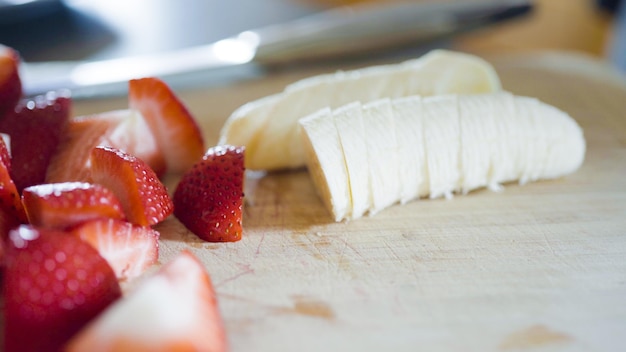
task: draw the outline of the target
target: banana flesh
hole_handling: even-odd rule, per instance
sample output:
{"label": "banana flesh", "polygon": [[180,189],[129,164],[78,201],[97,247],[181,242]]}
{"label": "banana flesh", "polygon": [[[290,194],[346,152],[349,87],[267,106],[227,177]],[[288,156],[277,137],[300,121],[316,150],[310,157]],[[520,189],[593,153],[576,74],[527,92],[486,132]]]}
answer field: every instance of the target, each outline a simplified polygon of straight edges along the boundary
{"label": "banana flesh", "polygon": [[302,119],[299,124],[308,131],[302,140],[305,147],[310,172],[318,193],[329,211],[334,215],[336,221],[352,217],[352,208],[348,174],[340,140],[334,121],[333,113],[329,107]]}
{"label": "banana flesh", "polygon": [[479,188],[501,189],[503,183],[517,181],[521,184],[542,179],[556,178],[572,173],[583,164],[586,147],[582,129],[568,114],[534,98],[515,96],[507,92],[469,95],[412,96],[395,99],[379,99],[365,104],[354,102],[336,109],[327,108],[300,120],[300,132],[306,142],[307,165],[319,194],[336,221],[355,219],[367,214],[372,215],[396,203],[405,203],[418,198],[450,198],[455,194],[464,194]]}
{"label": "banana flesh", "polygon": [[385,97],[392,98],[414,95],[433,95],[455,93],[485,93],[499,91],[501,87],[499,79],[493,67],[485,61],[473,55],[443,50],[434,50],[419,58],[396,64],[375,66],[349,71],[343,71],[311,77],[294,83],[286,87],[282,92],[245,104],[234,112],[227,120],[220,133],[219,144],[241,145],[246,147],[246,168],[253,170],[271,170],[302,167],[305,163],[305,153],[298,129],[298,120],[325,107],[336,108],[355,101],[367,102]]}

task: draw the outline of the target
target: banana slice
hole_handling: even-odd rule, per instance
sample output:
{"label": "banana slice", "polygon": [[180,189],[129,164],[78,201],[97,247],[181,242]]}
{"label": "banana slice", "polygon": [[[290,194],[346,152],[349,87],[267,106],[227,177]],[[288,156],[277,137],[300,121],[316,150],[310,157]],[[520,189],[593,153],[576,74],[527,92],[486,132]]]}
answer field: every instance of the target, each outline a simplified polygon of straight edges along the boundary
{"label": "banana slice", "polygon": [[449,93],[486,93],[500,90],[500,81],[493,67],[485,61],[475,56],[444,50],[435,50],[419,58],[396,64],[375,66],[357,70],[340,72],[311,77],[294,83],[286,87],[283,92],[243,105],[230,116],[221,130],[219,144],[246,145],[246,168],[256,170],[272,170],[286,168],[296,168],[304,165],[305,155],[297,128],[297,120],[326,107],[335,108],[356,101],[367,102],[382,98],[394,98],[412,95],[431,95]]}
{"label": "banana slice", "polygon": [[423,110],[422,98],[419,96],[409,96],[411,97],[398,98],[392,102],[395,130],[398,145],[398,149],[400,193],[400,202],[404,204],[414,199],[427,196],[429,193],[430,185],[428,169],[426,160],[423,130]]}
{"label": "banana slice", "polygon": [[303,139],[307,153],[308,166],[316,188],[326,207],[335,217],[335,221],[351,218],[351,211],[352,207],[350,194],[348,174],[341,145],[331,109],[325,108],[303,119],[299,122],[306,132]]}
{"label": "banana slice", "polygon": [[372,215],[388,207],[398,201],[400,192],[399,181],[399,172],[398,147],[395,132],[395,127],[391,103],[390,99],[381,99],[363,105],[362,110],[363,117],[369,169],[369,184],[372,203],[368,212]]}
{"label": "banana slice", "polygon": [[540,127],[541,123],[537,119],[541,117],[534,114],[536,110],[534,106],[539,103],[537,99],[526,97],[514,97],[515,112],[518,116],[517,120],[522,124],[519,128],[520,148],[519,154],[522,159],[521,162],[524,166],[519,177],[519,184],[525,184],[538,179],[540,175],[540,171],[545,163],[545,154],[538,151],[546,148],[546,135]]}
{"label": "banana slice", "polygon": [[441,197],[451,198],[453,192],[460,188],[460,127],[457,96],[452,95],[426,97],[423,102],[423,124],[426,155],[430,186],[429,194],[431,199]]}
{"label": "banana slice", "polygon": [[520,146],[519,131],[514,101],[514,97],[509,92],[502,92],[491,98],[491,110],[484,113],[491,114],[491,119],[494,123],[494,127],[496,131],[496,136],[495,145],[492,151],[492,160],[489,178],[489,188],[494,191],[498,191],[502,189],[501,184],[519,179],[521,173],[520,154],[519,156]]}
{"label": "banana slice", "polygon": [[548,146],[546,151],[545,164],[539,178],[544,179],[554,179],[573,172],[577,170],[583,163],[586,149],[586,145],[582,130],[578,124],[565,113],[550,105],[540,102],[534,106],[534,112],[541,124],[542,128],[546,133],[545,139]]}
{"label": "banana slice", "polygon": [[422,197],[452,197],[452,193],[465,193],[481,187],[496,189],[503,183],[517,180],[521,183],[564,176],[577,170],[583,163],[586,147],[582,129],[568,114],[533,98],[513,96],[509,93],[500,92],[492,94],[472,95],[448,95],[423,98],[416,96],[390,100],[381,99],[365,104],[356,102],[334,110],[328,108],[305,118],[300,121],[306,144],[307,164],[319,193],[335,220],[354,219],[363,215],[367,206],[365,199],[370,198],[369,213],[373,214],[397,202],[404,203]]}
{"label": "banana slice", "polygon": [[488,94],[483,95],[465,96],[458,96],[458,105],[461,137],[460,141],[461,155],[461,169],[460,174],[461,180],[461,190],[462,194],[466,194],[471,190],[488,186],[489,184],[489,173],[492,166],[492,160],[498,146],[496,143],[497,137],[494,120],[495,116],[489,112],[493,110],[492,104],[493,96]]}
{"label": "banana slice", "polygon": [[354,102],[339,108],[333,111],[333,117],[338,132],[347,171],[348,175],[352,207],[351,212],[351,218],[357,218],[362,216],[369,211],[373,203],[370,188],[370,184],[367,142],[363,120],[362,111],[362,107],[360,103]]}

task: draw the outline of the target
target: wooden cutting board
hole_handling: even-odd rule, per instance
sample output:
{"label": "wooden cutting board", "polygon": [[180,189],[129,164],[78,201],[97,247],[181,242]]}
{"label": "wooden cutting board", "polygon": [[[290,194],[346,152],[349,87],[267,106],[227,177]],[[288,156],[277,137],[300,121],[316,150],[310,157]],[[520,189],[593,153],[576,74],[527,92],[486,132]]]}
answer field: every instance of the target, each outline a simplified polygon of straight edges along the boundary
{"label": "wooden cutting board", "polygon": [[[588,145],[585,163],[579,171],[565,178],[520,186],[513,184],[500,193],[481,190],[449,200],[422,200],[387,209],[373,217],[345,223],[334,223],[317,196],[305,170],[247,177],[243,238],[239,243],[216,244],[204,243],[185,230],[173,217],[156,227],[162,233],[161,262],[166,262],[183,249],[189,249],[202,260],[213,279],[233,351],[617,351],[626,347],[626,82],[602,65],[579,56],[549,55],[493,59],[506,89],[518,94],[535,96],[570,113],[583,127]],[[209,145],[215,143],[224,120],[240,104],[281,90],[285,84],[321,70],[317,69],[286,73],[225,87],[181,92],[181,97],[200,121]],[[76,102],[76,114],[125,108],[125,100]],[[166,181],[171,190],[175,187],[176,177]]]}

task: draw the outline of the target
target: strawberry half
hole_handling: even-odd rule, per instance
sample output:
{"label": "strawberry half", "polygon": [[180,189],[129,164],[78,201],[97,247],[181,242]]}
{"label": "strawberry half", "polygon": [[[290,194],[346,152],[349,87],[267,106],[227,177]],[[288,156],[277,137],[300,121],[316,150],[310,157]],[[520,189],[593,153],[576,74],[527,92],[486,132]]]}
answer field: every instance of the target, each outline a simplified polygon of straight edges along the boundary
{"label": "strawberry half", "polygon": [[211,242],[237,241],[241,239],[242,231],[242,211],[244,168],[244,148],[231,146],[216,146],[208,150],[201,160],[182,176],[173,196],[175,216],[191,231],[199,237]]}
{"label": "strawberry half", "polygon": [[0,138],[0,211],[2,211],[0,222],[0,229],[4,229],[3,233],[15,225],[21,223],[26,223],[27,219],[18,190],[10,175],[11,159],[6,145],[3,138]]}
{"label": "strawberry half", "polygon": [[53,183],[72,181],[90,182],[90,164],[89,160],[91,151],[95,146],[108,146],[122,150],[143,160],[160,176],[165,170],[165,162],[162,154],[158,149],[153,135],[140,114],[133,110],[116,110],[98,114],[78,117],[71,119],[68,123],[66,130],[61,139],[57,153],[52,159],[47,171],[46,182]]}
{"label": "strawberry half", "polygon": [[13,109],[22,95],[22,87],[18,69],[20,60],[19,55],[14,49],[0,44],[0,120],[2,120],[6,113]]}
{"label": "strawberry half", "polygon": [[0,208],[0,242],[3,242],[7,238],[10,231],[20,225],[20,221],[11,213],[4,208]]}
{"label": "strawberry half", "polygon": [[141,79],[129,80],[129,108],[140,111],[155,136],[159,149],[163,152],[168,172],[179,173],[187,171],[195,162],[201,158],[205,150],[203,138],[200,130],[193,117],[184,105],[164,82],[157,78],[150,77]]}
{"label": "strawberry half", "polygon": [[137,352],[150,351],[204,351],[219,352],[228,350],[225,332],[217,304],[216,296],[210,278],[198,260],[189,251],[184,251],[175,258],[163,266],[158,272],[142,281],[129,294],[113,305],[69,342],[66,351],[70,352],[129,351]]}
{"label": "strawberry half", "polygon": [[58,351],[77,332],[88,322],[98,315],[111,303],[121,297],[121,289],[112,269],[93,247],[78,238],[59,231],[39,229],[24,224],[10,233],[5,249],[4,296],[5,311],[4,334],[4,352],[17,351],[23,352],[36,351]]}
{"label": "strawberry half", "polygon": [[142,226],[149,226],[159,223],[172,213],[173,205],[165,187],[158,178],[154,171],[142,160],[115,148],[105,147],[97,147],[91,150],[91,171],[93,181],[112,190],[121,202],[126,217],[129,222]]}
{"label": "strawberry half", "polygon": [[5,115],[4,119],[0,120],[0,132],[8,134],[11,139],[11,147],[12,159],[11,176],[16,185],[19,192],[26,187],[44,182],[49,162],[56,150],[60,139],[70,114],[71,100],[68,92],[51,92],[45,95],[20,101],[15,108]]}
{"label": "strawberry half", "polygon": [[105,258],[111,266],[119,280],[131,280],[138,277],[151,266],[158,262],[159,232],[148,227],[136,226],[124,221],[109,219],[99,219],[84,223],[75,228],[71,232],[97,249],[101,256]]}
{"label": "strawberry half", "polygon": [[124,215],[121,204],[113,192],[101,185],[81,182],[68,182],[37,185],[25,188],[22,193],[24,207],[30,222],[34,226],[51,228],[66,229],[89,220],[103,218],[123,219]]}

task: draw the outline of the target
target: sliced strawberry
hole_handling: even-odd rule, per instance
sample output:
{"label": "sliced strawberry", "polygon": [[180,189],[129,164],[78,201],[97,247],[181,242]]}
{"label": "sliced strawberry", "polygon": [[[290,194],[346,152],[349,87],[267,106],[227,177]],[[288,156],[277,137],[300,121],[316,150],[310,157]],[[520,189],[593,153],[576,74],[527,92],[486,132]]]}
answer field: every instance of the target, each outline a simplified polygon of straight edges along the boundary
{"label": "sliced strawberry", "polygon": [[183,251],[173,260],[162,267],[158,272],[142,281],[129,294],[112,306],[71,340],[66,350],[70,352],[89,351],[132,351],[136,352],[151,351],[206,351],[219,352],[228,350],[226,337],[214,290],[210,278],[199,261],[189,251]]}
{"label": "sliced strawberry", "polygon": [[244,170],[244,148],[231,146],[216,146],[208,150],[204,157],[182,176],[173,196],[175,216],[191,231],[202,239],[212,242],[237,241],[241,239],[242,231],[242,209]]}
{"label": "sliced strawberry", "polygon": [[127,117],[107,136],[107,141],[99,145],[108,146],[122,150],[129,154],[141,159],[149,165],[155,172],[159,176],[163,175],[166,169],[166,165],[163,151],[159,149],[155,136],[147,124],[145,118],[137,111],[128,109],[119,111]]}
{"label": "sliced strawberry", "polygon": [[62,133],[69,118],[71,101],[68,92],[63,91],[59,92],[51,92],[46,95],[20,101],[14,109],[5,115],[4,119],[0,121],[0,132],[8,134],[11,139],[11,146],[12,160],[11,175],[19,191],[26,187],[44,182],[47,168],[51,158],[56,150]]}
{"label": "sliced strawberry", "polygon": [[18,69],[20,60],[19,55],[14,49],[0,44],[0,120],[2,120],[6,113],[13,109],[22,95],[22,87]]}
{"label": "sliced strawberry", "polygon": [[4,133],[0,133],[0,162],[4,163],[4,164],[9,171],[11,167],[10,136],[9,135]]}
{"label": "sliced strawberry", "polygon": [[27,218],[23,208],[19,193],[10,175],[11,158],[10,158],[8,150],[3,138],[0,138],[0,211],[3,212],[1,221],[3,225],[0,228],[9,229],[13,225],[27,222]]}
{"label": "sliced strawberry", "polygon": [[89,165],[89,160],[91,149],[100,144],[108,133],[109,129],[118,124],[122,120],[122,116],[114,113],[108,113],[103,115],[85,116],[73,118],[68,123],[66,130],[61,139],[58,150],[52,159],[47,171],[46,183],[56,183],[73,181],[88,182],[91,180]]}
{"label": "sliced strawberry", "polygon": [[73,229],[72,233],[92,245],[110,264],[119,280],[131,280],[138,277],[148,268],[157,263],[158,258],[159,238],[159,233],[149,227],[136,226],[124,221],[109,219],[99,219],[87,222]]}
{"label": "sliced strawberry", "polygon": [[4,330],[4,351],[57,351],[81,328],[100,313],[110,304],[121,296],[120,286],[112,269],[93,247],[76,237],[54,230],[38,229],[29,225],[23,225],[9,233],[9,240],[6,244],[4,282],[5,315]]}
{"label": "sliced strawberry", "polygon": [[[4,268],[4,264],[5,248],[4,250],[5,244],[5,237],[1,237],[0,240],[0,280],[1,282],[3,276],[2,276]],[[2,220],[2,211],[0,211],[0,231],[2,231],[2,225],[3,227]],[[7,237],[8,239],[8,234]]]}
{"label": "sliced strawberry", "polygon": [[120,201],[110,190],[101,185],[81,182],[66,182],[37,185],[28,187],[23,190],[23,204],[31,224],[40,227],[66,229],[89,220],[103,218],[123,219],[124,215]]}
{"label": "sliced strawberry", "polygon": [[95,147],[91,153],[91,169],[93,182],[103,185],[113,191],[121,202],[126,217],[129,222],[142,226],[149,226],[159,223],[172,213],[173,205],[165,187],[151,168],[142,160],[115,148],[105,147]]}
{"label": "sliced strawberry", "polygon": [[0,207],[0,243],[7,239],[10,231],[20,225],[20,222],[16,216],[5,209]]}
{"label": "sliced strawberry", "polygon": [[89,160],[91,149],[97,146],[108,146],[123,150],[145,161],[160,176],[165,170],[165,162],[162,154],[158,149],[153,135],[140,114],[133,110],[116,110],[98,114],[78,117],[71,119],[68,124],[66,131],[63,135],[57,152],[51,161],[47,173],[46,181],[50,183],[73,181],[90,181],[90,167]]}
{"label": "sliced strawberry", "polygon": [[137,79],[129,81],[129,108],[140,111],[154,134],[159,148],[164,154],[167,170],[174,173],[181,173],[186,171],[198,160],[202,157],[205,149],[202,134],[196,122],[185,106],[165,83],[157,78],[149,78]]}

